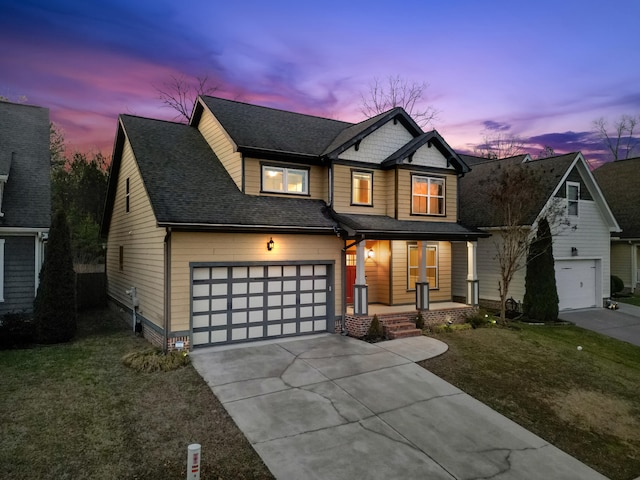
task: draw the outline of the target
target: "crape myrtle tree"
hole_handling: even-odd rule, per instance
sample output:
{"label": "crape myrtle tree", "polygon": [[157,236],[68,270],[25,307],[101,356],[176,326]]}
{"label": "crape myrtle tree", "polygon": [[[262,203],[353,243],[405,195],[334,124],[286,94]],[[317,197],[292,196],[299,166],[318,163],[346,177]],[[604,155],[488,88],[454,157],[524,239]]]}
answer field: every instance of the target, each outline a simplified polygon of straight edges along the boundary
{"label": "crape myrtle tree", "polygon": [[[493,223],[498,229],[492,236],[495,249],[495,256],[499,269],[499,278],[498,285],[500,300],[500,318],[502,323],[506,325],[506,302],[509,297],[509,289],[516,272],[525,267],[530,244],[535,237],[530,226],[532,219],[539,212],[535,212],[544,202],[545,191],[542,185],[542,178],[539,172],[527,163],[506,163],[498,161],[483,186],[488,193],[488,205],[493,215]],[[559,201],[550,201],[546,208],[546,214],[550,224],[555,224],[563,210]]]}
{"label": "crape myrtle tree", "polygon": [[65,342],[72,339],[76,331],[75,278],[72,258],[70,232],[65,213],[59,210],[54,216],[51,224],[44,263],[40,275],[40,283],[34,304],[34,321],[36,329],[36,338],[39,343],[49,344]]}
{"label": "crape myrtle tree", "polygon": [[557,322],[559,310],[559,301],[555,276],[554,259],[552,245],[553,241],[549,224],[546,218],[542,218],[538,225],[537,235],[530,245],[526,264],[525,287],[525,295],[523,301],[523,312],[528,318],[543,322]]}

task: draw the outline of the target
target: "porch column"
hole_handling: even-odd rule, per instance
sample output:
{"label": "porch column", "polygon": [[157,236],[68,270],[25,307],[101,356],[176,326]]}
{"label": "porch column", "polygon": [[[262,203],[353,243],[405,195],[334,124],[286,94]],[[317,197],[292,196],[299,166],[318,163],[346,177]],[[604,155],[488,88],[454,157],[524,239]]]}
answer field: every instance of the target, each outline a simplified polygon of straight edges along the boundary
{"label": "porch column", "polygon": [[354,315],[368,315],[368,286],[366,285],[365,270],[365,241],[363,240],[356,245],[356,277],[354,287]]}
{"label": "porch column", "polygon": [[418,280],[416,283],[416,310],[429,310],[429,284],[427,280],[426,272],[427,242],[421,241],[419,242],[418,257]]}
{"label": "porch column", "polygon": [[476,261],[477,255],[477,241],[468,241],[467,244],[468,269],[467,282],[467,294],[466,303],[470,305],[477,306],[479,302],[479,286]]}

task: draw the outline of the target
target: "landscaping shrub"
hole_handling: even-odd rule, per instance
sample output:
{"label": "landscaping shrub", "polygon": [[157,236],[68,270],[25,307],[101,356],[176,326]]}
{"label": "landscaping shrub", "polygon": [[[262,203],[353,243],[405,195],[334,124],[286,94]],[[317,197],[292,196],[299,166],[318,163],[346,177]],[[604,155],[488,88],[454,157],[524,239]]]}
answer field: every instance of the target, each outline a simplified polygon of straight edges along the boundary
{"label": "landscaping shrub", "polygon": [[50,230],[46,256],[40,275],[40,283],[34,304],[34,319],[36,330],[36,338],[39,343],[49,344],[65,342],[70,340],[74,337],[76,329],[75,280],[72,258],[70,232],[64,212],[58,211],[54,216]]}
{"label": "landscaping shrub", "polygon": [[127,366],[137,371],[147,373],[161,371],[172,371],[190,364],[190,360],[186,352],[180,351],[175,351],[164,354],[160,349],[154,348],[128,353],[122,359],[123,363]]}
{"label": "landscaping shrub", "polygon": [[35,335],[34,326],[31,316],[23,312],[21,313],[6,313],[0,320],[0,348],[3,349],[21,347],[33,343]]}
{"label": "landscaping shrub", "polygon": [[418,312],[418,313],[415,319],[416,327],[417,329],[422,330],[424,329],[425,323],[423,316],[421,312]]}
{"label": "landscaping shrub", "polygon": [[383,339],[384,335],[383,328],[381,323],[376,315],[374,315],[366,335],[365,338],[368,341],[375,342]]}
{"label": "landscaping shrub", "polygon": [[525,281],[525,295],[523,301],[523,312],[526,317],[543,322],[557,322],[559,311],[559,302],[555,277],[554,261],[552,247],[552,237],[548,221],[544,217],[539,223],[536,237],[530,246],[527,258]]}
{"label": "landscaping shrub", "polygon": [[620,292],[624,289],[624,284],[622,280],[618,276],[612,275],[611,274],[610,281],[611,295],[613,295]]}

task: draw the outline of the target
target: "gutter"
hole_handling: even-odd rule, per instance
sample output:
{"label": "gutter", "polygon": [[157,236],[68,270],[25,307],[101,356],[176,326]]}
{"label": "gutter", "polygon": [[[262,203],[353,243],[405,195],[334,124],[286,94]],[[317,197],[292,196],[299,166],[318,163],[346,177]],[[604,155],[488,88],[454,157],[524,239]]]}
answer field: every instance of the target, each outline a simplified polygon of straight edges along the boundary
{"label": "gutter", "polygon": [[171,291],[171,233],[171,227],[166,227],[166,234],[164,240],[165,256],[165,263],[164,267],[165,271],[164,298],[164,331],[163,352],[166,354],[168,350],[168,338],[169,334],[168,332],[170,324],[170,313],[171,303],[170,299]]}

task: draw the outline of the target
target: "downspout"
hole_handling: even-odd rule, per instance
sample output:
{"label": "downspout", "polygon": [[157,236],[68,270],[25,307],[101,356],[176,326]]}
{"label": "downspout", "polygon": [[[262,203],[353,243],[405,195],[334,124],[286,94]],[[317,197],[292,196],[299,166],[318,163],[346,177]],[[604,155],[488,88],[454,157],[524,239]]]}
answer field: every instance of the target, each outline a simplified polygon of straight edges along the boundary
{"label": "downspout", "polygon": [[396,166],[394,173],[394,217],[397,221],[398,217],[398,196],[399,190],[398,186],[399,176],[398,167]]}
{"label": "downspout", "polygon": [[171,291],[170,287],[171,283],[171,227],[167,227],[164,242],[165,256],[164,254],[165,262],[164,269],[165,273],[164,278],[165,278],[164,293],[164,335],[163,350],[166,354],[168,350],[168,344],[170,320],[170,309],[171,305],[170,298]]}

